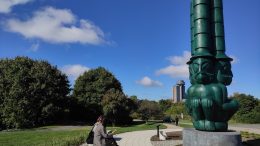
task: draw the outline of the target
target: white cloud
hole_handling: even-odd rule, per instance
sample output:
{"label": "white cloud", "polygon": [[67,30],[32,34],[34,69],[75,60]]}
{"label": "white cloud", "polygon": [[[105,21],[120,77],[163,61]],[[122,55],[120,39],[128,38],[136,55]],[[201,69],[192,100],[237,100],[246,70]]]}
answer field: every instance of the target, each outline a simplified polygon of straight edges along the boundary
{"label": "white cloud", "polygon": [[[171,63],[172,64],[168,66],[158,70],[156,72],[157,75],[168,75],[172,77],[173,78],[188,78],[189,76],[189,71],[187,63],[191,57],[191,52],[187,51],[184,51],[182,56],[171,56],[167,58]],[[233,57],[233,61],[230,63],[234,64],[238,62],[239,61],[237,57],[235,56],[231,56],[232,59]]]}
{"label": "white cloud", "polygon": [[70,10],[66,9],[58,9],[51,7],[47,7],[35,12],[31,18],[27,20],[11,19],[7,20],[6,27],[8,31],[18,33],[22,35],[27,38],[34,39],[40,39],[46,42],[55,43],[77,43],[97,45],[105,43],[103,31],[97,26],[92,23],[91,21],[83,19],[78,20],[74,14]]}
{"label": "white cloud", "polygon": [[33,44],[32,44],[30,48],[29,49],[29,50],[34,52],[38,51],[38,50],[40,46],[40,44],[39,43],[35,43]]}
{"label": "white cloud", "polygon": [[157,75],[161,75],[163,74],[171,76],[173,78],[188,78],[189,76],[189,74],[188,65],[171,65],[169,66],[168,66],[157,71],[156,73]]}
{"label": "white cloud", "polygon": [[187,51],[184,51],[183,54],[183,56],[171,56],[167,58],[172,64],[181,65],[182,65],[186,64],[189,60],[191,56],[191,52]]}
{"label": "white cloud", "polygon": [[191,56],[191,53],[188,51],[184,51],[183,54],[183,56],[172,56],[167,58],[171,63],[172,64],[164,68],[160,69],[157,71],[156,72],[157,75],[168,75],[172,77],[173,78],[188,78],[189,76],[189,74],[188,65],[186,64],[189,60]]}
{"label": "white cloud", "polygon": [[234,60],[230,63],[235,64],[239,62],[239,60],[236,56],[230,55],[230,57]]}
{"label": "white cloud", "polygon": [[61,68],[62,72],[63,72],[68,75],[68,76],[74,80],[86,71],[90,70],[91,69],[87,67],[79,64],[74,64],[76,65],[66,65]]}
{"label": "white cloud", "polygon": [[146,76],[144,77],[140,80],[136,81],[136,83],[142,85],[146,87],[156,87],[164,85],[161,83],[161,82],[153,80],[150,78]]}
{"label": "white cloud", "polygon": [[33,0],[0,0],[0,13],[7,13],[11,12],[13,6],[18,5],[25,4]]}

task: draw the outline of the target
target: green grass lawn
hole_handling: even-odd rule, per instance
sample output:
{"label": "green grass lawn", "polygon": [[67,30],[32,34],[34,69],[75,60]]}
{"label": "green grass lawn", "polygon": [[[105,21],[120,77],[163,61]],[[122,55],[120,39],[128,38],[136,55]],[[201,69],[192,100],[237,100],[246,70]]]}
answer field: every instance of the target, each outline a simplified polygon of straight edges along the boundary
{"label": "green grass lawn", "polygon": [[193,124],[192,124],[191,120],[180,120],[179,122],[179,126],[185,128],[193,128]]}
{"label": "green grass lawn", "polygon": [[193,125],[191,124],[183,123],[179,123],[179,126],[185,128],[193,128]]}
{"label": "green grass lawn", "polygon": [[[0,132],[0,146],[77,146],[85,141],[86,138],[88,133],[91,128],[91,126],[84,126],[69,130],[70,129],[63,129],[62,126],[44,126],[46,127],[41,127],[32,129],[24,130],[10,131]],[[130,126],[114,127],[109,127],[106,129],[110,130],[117,129],[117,130],[116,134],[120,133],[133,131],[144,130],[156,129],[156,125],[158,125],[158,123],[154,122],[149,122],[151,123],[143,124],[135,124]],[[167,128],[163,125],[161,125],[160,128]]]}
{"label": "green grass lawn", "polygon": [[57,131],[47,130],[49,129],[43,130],[39,129],[18,131],[6,132],[0,132],[0,145],[3,146],[60,146],[77,145],[83,142],[89,130],[89,128],[81,128],[83,129],[75,130],[63,130]]}
{"label": "green grass lawn", "polygon": [[117,130],[115,134],[117,134],[121,133],[134,131],[147,130],[156,130],[156,126],[159,125],[160,125],[160,129],[165,129],[166,127],[167,126],[154,122],[149,122],[146,124],[137,124],[129,126],[117,127],[109,127],[106,129],[111,130],[117,129],[115,130]]}
{"label": "green grass lawn", "polygon": [[190,120],[179,120],[179,123],[192,123],[192,121]]}
{"label": "green grass lawn", "polygon": [[259,146],[260,144],[260,134],[251,133],[243,131],[239,132],[241,133],[242,141],[244,146]]}

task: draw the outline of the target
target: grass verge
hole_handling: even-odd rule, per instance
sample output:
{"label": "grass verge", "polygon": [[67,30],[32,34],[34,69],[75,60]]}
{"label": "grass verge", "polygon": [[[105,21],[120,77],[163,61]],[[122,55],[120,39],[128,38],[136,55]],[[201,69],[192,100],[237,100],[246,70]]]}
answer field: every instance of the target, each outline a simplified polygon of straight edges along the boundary
{"label": "grass verge", "polygon": [[147,130],[156,130],[156,126],[159,125],[160,125],[160,129],[165,129],[166,127],[165,125],[155,122],[148,122],[148,123],[133,125],[128,126],[116,127],[109,127],[106,129],[111,130],[117,129],[115,130],[117,130],[115,134],[123,133],[128,132],[134,131]]}
{"label": "grass verge", "polygon": [[[85,126],[74,128],[69,129],[65,128],[62,126],[44,126],[46,127],[41,127],[32,129],[24,130],[8,131],[4,131],[0,132],[0,146],[77,146],[85,142],[85,140],[89,132],[89,130],[93,127],[89,126]],[[160,123],[153,122],[149,122],[146,124],[136,124],[129,126],[113,127],[109,127],[106,129],[111,130],[117,129],[117,130],[116,134],[133,131],[146,130],[156,129],[156,126]],[[165,128],[167,127],[161,124],[160,128]]]}
{"label": "grass verge", "polygon": [[191,124],[184,123],[180,123],[179,126],[185,128],[193,128],[193,125]]}
{"label": "grass verge", "polygon": [[9,132],[0,132],[0,145],[3,146],[77,146],[82,143],[84,142],[86,136],[89,129],[85,128],[77,130],[66,130],[54,131],[46,129],[47,130],[36,130],[38,129],[30,130],[15,131]]}
{"label": "grass verge", "polygon": [[243,144],[245,146],[259,146],[260,144],[260,134],[251,133],[243,131],[241,131],[241,135]]}

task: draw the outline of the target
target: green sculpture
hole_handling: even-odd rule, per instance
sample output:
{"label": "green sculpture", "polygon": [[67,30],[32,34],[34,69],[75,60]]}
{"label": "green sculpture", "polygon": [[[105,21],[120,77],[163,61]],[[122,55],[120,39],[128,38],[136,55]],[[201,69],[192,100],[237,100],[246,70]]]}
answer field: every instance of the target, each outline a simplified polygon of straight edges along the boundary
{"label": "green sculpture", "polygon": [[227,131],[228,127],[228,121],[238,109],[239,105],[237,101],[229,99],[226,86],[231,84],[233,75],[231,69],[231,64],[232,58],[228,57],[225,53],[224,23],[223,20],[223,7],[222,0],[191,0],[191,52],[192,56],[189,62],[188,61],[190,76],[190,81],[192,85],[187,92],[188,97],[186,101],[186,105],[190,115],[191,115],[195,129],[205,131]]}

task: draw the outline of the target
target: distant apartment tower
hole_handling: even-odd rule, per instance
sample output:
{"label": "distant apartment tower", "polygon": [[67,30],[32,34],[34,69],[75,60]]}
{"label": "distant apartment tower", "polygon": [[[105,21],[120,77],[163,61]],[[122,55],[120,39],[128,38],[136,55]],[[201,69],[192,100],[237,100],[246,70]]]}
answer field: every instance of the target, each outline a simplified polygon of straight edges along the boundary
{"label": "distant apartment tower", "polygon": [[177,83],[173,88],[173,102],[175,103],[182,102],[182,101],[185,97],[185,82],[182,80],[178,81]]}

